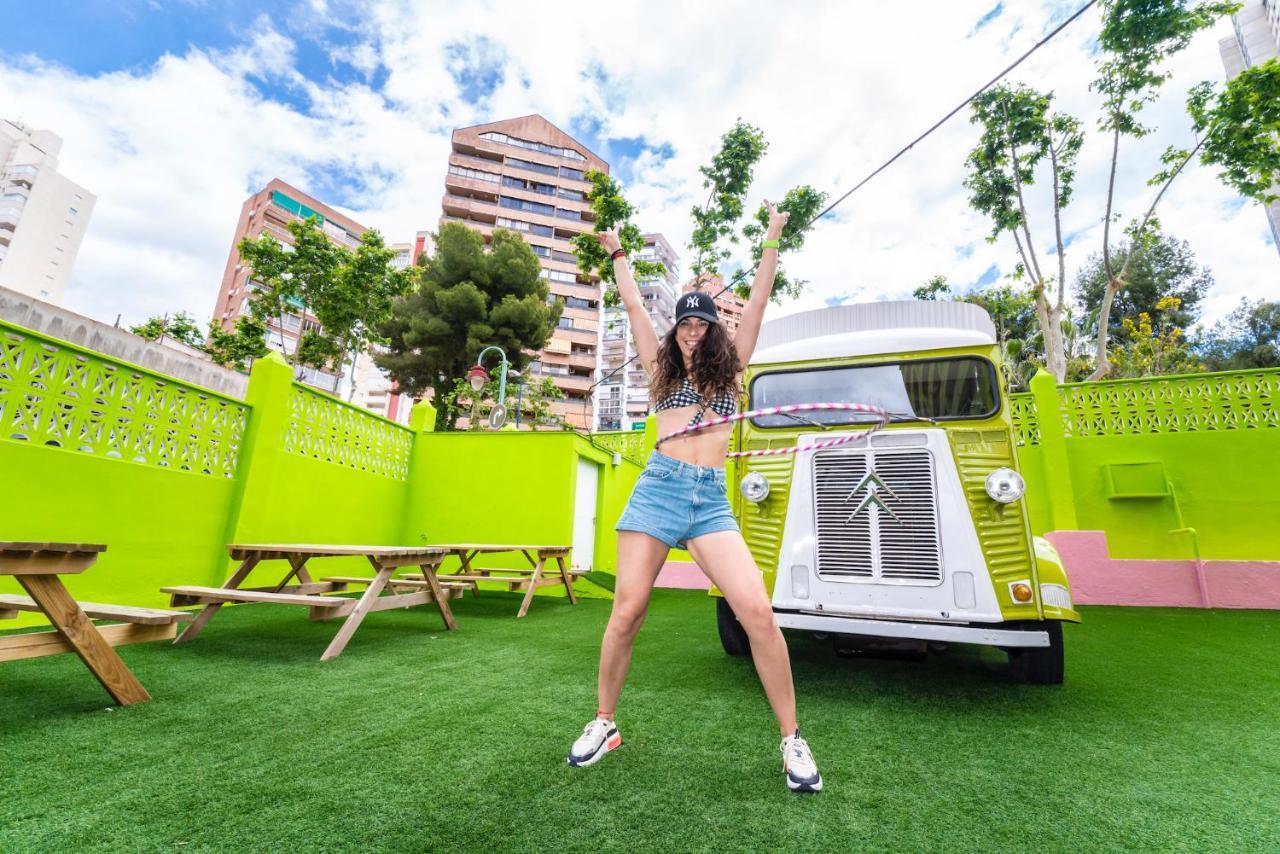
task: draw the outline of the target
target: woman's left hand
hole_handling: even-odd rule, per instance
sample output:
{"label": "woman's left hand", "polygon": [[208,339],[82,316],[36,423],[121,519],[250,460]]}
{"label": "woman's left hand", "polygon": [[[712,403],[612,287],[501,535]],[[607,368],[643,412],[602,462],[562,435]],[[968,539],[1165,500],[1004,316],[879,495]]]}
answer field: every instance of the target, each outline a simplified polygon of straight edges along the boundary
{"label": "woman's left hand", "polygon": [[768,213],[768,223],[766,239],[778,239],[781,235],[783,229],[789,220],[790,214],[787,212],[779,212],[772,203],[767,200],[765,202]]}

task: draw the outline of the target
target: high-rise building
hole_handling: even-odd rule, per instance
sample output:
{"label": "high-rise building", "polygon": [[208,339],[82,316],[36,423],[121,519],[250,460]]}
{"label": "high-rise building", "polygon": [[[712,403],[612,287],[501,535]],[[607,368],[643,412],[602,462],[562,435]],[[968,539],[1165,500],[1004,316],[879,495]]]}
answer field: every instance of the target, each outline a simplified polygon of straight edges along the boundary
{"label": "high-rise building", "polygon": [[[644,419],[650,413],[649,377],[645,368],[635,356],[634,340],[631,333],[629,319],[622,305],[605,308],[600,378],[596,396],[598,430],[642,429]],[[666,271],[664,275],[641,279],[637,282],[646,310],[660,339],[674,324],[675,301],[679,291],[680,265],[678,255],[662,235],[654,233],[644,235],[645,246],[635,260],[662,262]]]}
{"label": "high-rise building", "polygon": [[527,369],[531,379],[549,375],[566,397],[552,404],[552,411],[576,427],[590,429],[594,422],[592,386],[598,365],[601,336],[601,297],[598,277],[580,274],[569,239],[591,229],[595,218],[585,196],[590,187],[583,174],[589,170],[607,172],[609,165],[539,114],[454,130],[446,180],[442,221],[460,221],[489,238],[496,227],[519,231],[538,256],[552,296],[565,301],[558,329]]}
{"label": "high-rise building", "polygon": [[92,193],[59,173],[57,157],[63,143],[59,136],[47,130],[33,130],[18,122],[0,119],[0,285],[50,303],[60,303],[96,200]]}
{"label": "high-rise building", "polygon": [[[1247,68],[1256,66],[1280,55],[1280,0],[1246,0],[1239,12],[1232,16],[1234,35],[1219,41],[1220,52],[1228,80]],[[1265,207],[1275,246],[1280,252],[1280,200]],[[1280,187],[1274,187],[1273,192],[1280,193]]]}
{"label": "high-rise building", "polygon": [[746,304],[731,288],[725,290],[723,276],[702,276],[699,280],[687,282],[681,292],[687,293],[695,289],[695,285],[701,290],[713,296],[717,309],[719,318],[732,339],[740,323]]}
{"label": "high-rise building", "polygon": [[[322,231],[337,245],[349,250],[357,247],[365,227],[279,179],[272,179],[265,188],[249,197],[242,206],[213,315],[214,320],[231,331],[238,317],[247,312],[251,295],[259,286],[251,277],[251,271],[243,262],[237,247],[243,238],[254,240],[266,232],[284,244],[291,244],[293,238],[286,226],[290,221],[318,216]],[[268,320],[269,332],[266,344],[273,349],[293,353],[302,332],[319,327],[319,321],[299,304],[282,317]],[[307,368],[300,371],[302,381],[330,391],[337,385],[333,374]]]}

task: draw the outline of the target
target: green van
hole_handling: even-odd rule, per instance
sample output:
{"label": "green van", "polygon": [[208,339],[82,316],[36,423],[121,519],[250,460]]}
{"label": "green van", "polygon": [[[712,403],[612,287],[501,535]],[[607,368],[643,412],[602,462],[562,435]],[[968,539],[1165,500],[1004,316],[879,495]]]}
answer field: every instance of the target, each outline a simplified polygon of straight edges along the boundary
{"label": "green van", "polygon": [[[798,403],[870,403],[891,413],[890,424],[860,441],[811,452],[738,458],[731,469],[731,497],[745,540],[765,575],[778,625],[834,637],[846,644],[925,650],[952,643],[988,644],[1008,651],[1013,672],[1031,683],[1061,683],[1064,673],[1062,622],[1079,622],[1062,562],[1049,542],[1031,535],[1000,368],[999,350],[991,318],[978,306],[957,302],[900,301],[840,306],[794,314],[765,324],[743,382],[751,410]],[[741,451],[807,446],[867,426],[869,415],[850,411],[828,410],[752,418],[737,425],[731,449]],[[746,637],[723,598],[717,598],[717,621],[724,650],[739,655],[749,652]]]}

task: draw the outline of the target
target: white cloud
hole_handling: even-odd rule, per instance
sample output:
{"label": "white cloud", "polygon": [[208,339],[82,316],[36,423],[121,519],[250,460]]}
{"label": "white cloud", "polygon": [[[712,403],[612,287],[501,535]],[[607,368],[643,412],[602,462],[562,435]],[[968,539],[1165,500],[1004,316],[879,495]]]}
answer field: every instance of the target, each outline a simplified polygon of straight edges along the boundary
{"label": "white cloud", "polygon": [[[193,48],[144,68],[90,77],[31,58],[0,65],[5,112],[63,136],[62,170],[100,197],[67,296],[69,307],[109,321],[183,309],[207,319],[216,295],[242,201],[275,175],[305,188],[317,173],[357,175],[345,195],[346,211],[395,242],[436,224],[452,128],[537,111],[568,131],[584,115],[599,121],[606,137],[638,137],[672,147],[669,159],[647,153],[632,164],[628,196],[640,208],[639,223],[682,247],[690,232],[688,209],[703,196],[699,172],[737,116],[764,129],[771,148],[759,167],[751,205],[801,182],[840,195],[1041,36],[1060,2],[1008,2],[1002,15],[967,39],[991,0],[913,6],[800,2],[783,7],[719,2],[628,5],[371,2],[356,16],[319,1],[298,6],[287,19],[261,18],[246,29],[242,46],[221,52]],[[804,298],[773,313],[823,305],[828,298],[902,296],[936,273],[964,287],[993,265],[1006,272],[1015,261],[1011,244],[985,244],[988,225],[964,201],[963,160],[977,133],[963,112],[840,206],[837,217],[817,225],[802,255],[787,259],[788,270],[812,284]],[[1198,167],[1176,183],[1160,215],[1169,232],[1188,240],[1219,280],[1206,305],[1206,321],[1222,316],[1244,295],[1280,297],[1277,250],[1268,244],[1265,218],[1257,205],[1231,208],[1235,195]],[[1109,143],[1096,129],[1098,98],[1088,90],[1098,15],[1091,10],[1009,78],[1055,92],[1058,107],[1082,117],[1089,132],[1064,230],[1083,234],[1068,251],[1068,277],[1098,247]],[[1191,139],[1180,105],[1190,84],[1223,76],[1216,46],[1230,25],[1199,37],[1177,60],[1164,96],[1148,114],[1161,131],[1138,143],[1125,142],[1116,207],[1125,218],[1139,215],[1153,192],[1143,184],[1165,145]],[[463,101],[449,70],[449,46],[484,38],[484,60],[505,63],[500,84],[477,105]],[[348,85],[299,72],[299,39],[319,39],[336,25],[345,39],[323,46],[332,62],[354,67],[364,82]],[[1047,209],[1034,201],[1031,213],[1043,261],[1052,242]],[[286,91],[286,101],[263,96],[265,91]]]}

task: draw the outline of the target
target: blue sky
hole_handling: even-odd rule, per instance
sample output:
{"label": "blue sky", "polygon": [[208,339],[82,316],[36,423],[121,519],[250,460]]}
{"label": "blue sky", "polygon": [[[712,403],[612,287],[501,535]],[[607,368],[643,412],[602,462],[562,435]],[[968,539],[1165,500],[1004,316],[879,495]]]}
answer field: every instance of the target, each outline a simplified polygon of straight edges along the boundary
{"label": "blue sky", "polygon": [[[758,168],[748,207],[804,182],[838,197],[1078,6],[1076,0],[959,0],[938,5],[912,28],[913,61],[903,64],[900,44],[882,34],[902,31],[900,9],[881,3],[814,4],[802,14],[724,14],[724,6],[660,0],[635,7],[567,1],[554,9],[531,4],[449,3],[422,0],[300,1],[274,7],[243,1],[25,2],[19,26],[0,27],[0,100],[6,115],[63,135],[62,171],[99,196],[68,294],[69,306],[95,316],[129,320],[181,308],[203,317],[211,306],[241,202],[270,177],[282,177],[399,242],[436,223],[450,133],[457,127],[539,112],[607,161],[622,184],[642,228],[663,232],[679,251],[688,239],[690,207],[704,198],[699,171],[736,118],[763,129],[770,149]],[[944,274],[961,291],[998,281],[1016,262],[1011,241],[986,242],[990,224],[969,210],[961,182],[974,131],[960,114],[816,225],[802,252],[784,260],[790,275],[811,282],[808,293],[780,310],[906,295],[933,275]],[[1173,234],[1187,239],[1224,284],[1208,305],[1222,315],[1276,269],[1262,212],[1222,189],[1208,169],[1180,178],[1160,216]],[[1055,92],[1055,104],[1081,117],[1089,129],[1072,207],[1063,218],[1069,274],[1098,248],[1100,180],[1108,151],[1093,128],[1097,97],[1087,88],[1098,21],[1089,12],[1017,71],[1016,80]],[[1120,213],[1128,217],[1150,196],[1145,182],[1165,145],[1185,142],[1187,125],[1179,100],[1191,84],[1221,74],[1215,33],[1198,38],[1173,67],[1167,96],[1150,109],[1162,132],[1126,149],[1120,172]],[[1051,219],[1031,200],[1036,241],[1044,257],[1052,253]],[[187,219],[179,235],[170,228],[174,215]],[[601,27],[623,38],[601,40]],[[746,260],[743,247],[728,268]]]}

